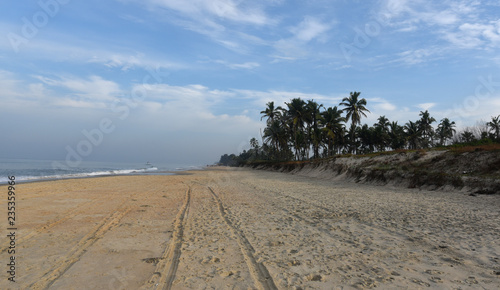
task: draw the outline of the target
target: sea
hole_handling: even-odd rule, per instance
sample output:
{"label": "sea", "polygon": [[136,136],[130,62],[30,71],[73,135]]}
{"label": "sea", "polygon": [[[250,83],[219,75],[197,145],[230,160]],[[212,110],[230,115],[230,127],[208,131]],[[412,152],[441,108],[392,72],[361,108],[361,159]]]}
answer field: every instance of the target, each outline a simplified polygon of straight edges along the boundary
{"label": "sea", "polygon": [[177,171],[194,170],[201,169],[205,166],[200,165],[180,164],[172,164],[156,163],[147,161],[143,163],[130,163],[102,162],[82,161],[78,164],[70,164],[70,167],[65,161],[43,160],[17,159],[0,159],[0,184],[5,184],[9,182],[9,177],[14,176],[16,183],[21,182],[28,182],[75,178],[85,178],[102,176],[123,175],[172,175]]}

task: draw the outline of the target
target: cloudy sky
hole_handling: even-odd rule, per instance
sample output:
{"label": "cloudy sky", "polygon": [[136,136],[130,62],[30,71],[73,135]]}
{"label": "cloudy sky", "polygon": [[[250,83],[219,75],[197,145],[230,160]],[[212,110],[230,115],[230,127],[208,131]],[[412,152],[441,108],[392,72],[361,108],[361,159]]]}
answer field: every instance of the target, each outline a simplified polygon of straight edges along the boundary
{"label": "cloudy sky", "polygon": [[261,123],[259,114],[269,100],[280,104],[295,97],[315,100],[327,106],[336,105],[352,91],[360,91],[372,113],[363,121],[372,125],[381,114],[401,124],[418,118],[419,111],[428,109],[437,120],[448,117],[463,127],[500,113],[500,4],[495,0],[455,0],[451,1],[405,0],[358,1],[354,0],[253,0],[109,0],[105,1],[41,0],[37,1],[1,1],[0,6],[0,105],[1,158],[65,159],[71,151],[85,160],[118,161],[150,161],[199,164],[212,163],[223,153],[236,153],[246,148],[249,138],[260,136]]}

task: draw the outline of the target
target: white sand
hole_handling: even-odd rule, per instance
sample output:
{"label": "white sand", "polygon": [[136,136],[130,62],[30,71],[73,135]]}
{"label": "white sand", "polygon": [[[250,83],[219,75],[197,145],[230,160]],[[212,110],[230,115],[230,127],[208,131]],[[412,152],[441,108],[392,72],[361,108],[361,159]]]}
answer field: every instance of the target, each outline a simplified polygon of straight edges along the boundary
{"label": "white sand", "polygon": [[[154,176],[114,177],[21,184],[15,189],[20,201],[16,211],[19,217],[17,283],[7,282],[7,274],[0,282],[0,289],[161,289],[165,287],[175,289],[352,289],[378,288],[420,289],[500,289],[500,196],[471,196],[457,192],[436,192],[365,185],[336,181],[328,181],[277,173],[247,170],[229,170],[220,168],[181,176]],[[4,250],[0,257],[1,263],[6,264],[9,255]],[[7,200],[0,200],[0,206],[5,210]],[[3,226],[1,233],[5,238],[7,232]],[[8,245],[4,237],[2,248]]]}

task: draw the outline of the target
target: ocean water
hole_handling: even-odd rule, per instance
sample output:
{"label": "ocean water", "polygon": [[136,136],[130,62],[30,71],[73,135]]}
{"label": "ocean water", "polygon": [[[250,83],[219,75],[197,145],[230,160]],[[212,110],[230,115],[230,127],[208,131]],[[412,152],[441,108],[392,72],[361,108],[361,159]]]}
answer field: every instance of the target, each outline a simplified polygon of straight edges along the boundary
{"label": "ocean water", "polygon": [[0,159],[0,184],[7,184],[9,176],[15,176],[15,182],[26,182],[57,179],[80,178],[101,176],[118,175],[161,174],[164,175],[175,174],[171,171],[177,171],[199,169],[203,166],[183,164],[155,164],[154,162],[148,163],[123,163],[101,162],[82,162],[75,167],[69,166],[63,161],[41,160],[15,159]]}

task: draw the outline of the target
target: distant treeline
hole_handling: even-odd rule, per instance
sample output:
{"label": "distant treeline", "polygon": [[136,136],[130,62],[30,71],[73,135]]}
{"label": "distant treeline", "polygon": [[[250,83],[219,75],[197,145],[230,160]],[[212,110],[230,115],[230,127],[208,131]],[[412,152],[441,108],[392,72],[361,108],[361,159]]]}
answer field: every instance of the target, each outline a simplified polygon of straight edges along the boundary
{"label": "distant treeline", "polygon": [[397,122],[388,120],[385,116],[380,116],[374,126],[360,125],[362,117],[366,117],[367,109],[367,101],[363,98],[359,98],[361,92],[351,92],[349,97],[344,98],[338,107],[326,107],[312,100],[305,101],[300,98],[294,98],[283,108],[279,106],[275,107],[274,102],[268,102],[265,110],[261,111],[262,119],[266,119],[262,146],[255,137],[250,140],[251,149],[245,150],[238,155],[222,155],[219,163],[223,165],[236,166],[251,161],[260,160],[277,161],[308,160],[328,157],[340,154],[365,154],[390,150],[407,149],[421,149],[463,144],[472,145],[480,145],[500,142],[500,116],[492,117],[490,122],[480,123],[457,132],[455,128],[455,123],[447,118],[442,119],[439,123],[430,114],[428,110],[419,112],[420,119],[401,125]]}

